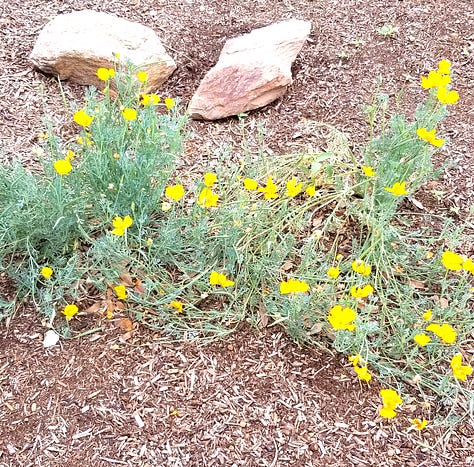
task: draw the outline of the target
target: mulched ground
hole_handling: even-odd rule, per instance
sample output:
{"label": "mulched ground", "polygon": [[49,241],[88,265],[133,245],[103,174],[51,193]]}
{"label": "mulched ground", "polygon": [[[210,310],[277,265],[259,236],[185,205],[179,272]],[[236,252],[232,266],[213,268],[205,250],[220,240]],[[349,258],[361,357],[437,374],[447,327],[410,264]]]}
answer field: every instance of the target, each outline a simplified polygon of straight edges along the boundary
{"label": "mulched ground", "polygon": [[[297,348],[280,330],[268,329],[261,335],[244,326],[226,340],[203,348],[191,343],[165,344],[160,338],[139,327],[127,341],[120,338],[124,331],[115,326],[45,351],[41,345],[44,328],[35,310],[25,309],[0,328],[0,466],[138,465],[143,466],[402,466],[474,466],[474,420],[467,418],[452,434],[433,426],[420,433],[408,431],[408,419],[419,415],[408,402],[393,422],[378,418],[378,385],[360,386],[343,359],[319,351]],[[256,152],[256,129],[264,125],[266,134],[264,148],[269,154],[314,149],[326,145],[326,124],[334,125],[348,136],[356,153],[368,134],[361,105],[370,102],[382,75],[381,90],[391,95],[393,107],[409,114],[425,94],[419,85],[419,76],[435,66],[441,57],[453,62],[454,86],[462,96],[439,132],[452,140],[435,156],[438,164],[449,162],[441,177],[413,197],[422,202],[425,210],[410,204],[412,209],[465,219],[474,199],[474,34],[474,3],[443,0],[254,0],[213,0],[59,1],[10,0],[0,3],[0,159],[18,159],[34,168],[36,146],[46,116],[65,139],[72,137],[71,111],[65,106],[57,80],[32,70],[27,58],[41,29],[56,14],[87,8],[109,12],[151,26],[159,33],[179,67],[160,93],[181,98],[186,105],[206,71],[214,64],[226,39],[289,17],[312,20],[313,32],[293,67],[294,83],[285,97],[246,118],[247,147]],[[235,159],[242,155],[242,128],[235,118],[216,123],[192,122],[192,134],[184,160],[188,170],[200,172],[217,163],[217,148],[230,143]],[[84,88],[63,82],[64,98],[79,106],[83,99]],[[386,24],[399,27],[392,37],[383,37],[378,30]]]}

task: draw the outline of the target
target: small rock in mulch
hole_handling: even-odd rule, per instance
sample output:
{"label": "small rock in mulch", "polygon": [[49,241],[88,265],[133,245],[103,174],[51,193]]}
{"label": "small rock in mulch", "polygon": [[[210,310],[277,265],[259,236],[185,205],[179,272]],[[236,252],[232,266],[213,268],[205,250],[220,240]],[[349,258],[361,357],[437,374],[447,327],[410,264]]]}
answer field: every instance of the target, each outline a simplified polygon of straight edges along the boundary
{"label": "small rock in mulch", "polygon": [[148,73],[146,92],[155,91],[173,72],[176,68],[175,62],[166,52],[157,34],[149,27],[108,14],[91,10],[83,10],[57,16],[42,29],[31,53],[30,58],[33,65],[45,73],[58,75],[60,79],[68,79],[83,85],[94,85],[100,89],[104,86],[96,74],[98,67],[113,68],[114,53],[119,55],[122,62],[130,62]]}
{"label": "small rock in mulch", "polygon": [[248,34],[228,40],[224,46],[217,63],[204,77],[190,103],[189,110],[191,117],[197,119],[214,120],[223,118],[265,106],[283,95],[286,91],[288,85],[292,83],[291,65],[303,46],[311,30],[311,22],[293,19],[254,30]]}

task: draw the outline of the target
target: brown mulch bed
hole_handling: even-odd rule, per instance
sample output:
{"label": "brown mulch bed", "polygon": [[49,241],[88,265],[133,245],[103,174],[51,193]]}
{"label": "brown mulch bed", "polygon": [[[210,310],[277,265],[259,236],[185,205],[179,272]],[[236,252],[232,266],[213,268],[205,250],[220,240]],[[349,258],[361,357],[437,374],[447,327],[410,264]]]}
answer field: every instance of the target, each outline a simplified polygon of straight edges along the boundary
{"label": "brown mulch bed", "polygon": [[351,369],[341,367],[342,360],[319,351],[303,349],[290,342],[284,333],[267,331],[258,335],[251,329],[243,327],[226,340],[202,347],[189,343],[166,344],[146,330],[138,331],[133,338],[124,342],[116,329],[111,329],[46,350],[42,346],[43,329],[34,312],[26,312],[16,319],[7,336],[2,328],[0,367],[1,409],[0,416],[0,465],[89,466],[126,465],[171,466],[356,466],[360,465],[415,466],[472,465],[472,427],[461,423],[451,438],[443,437],[443,443],[433,452],[423,444],[434,445],[443,433],[434,427],[420,433],[407,430],[414,406],[407,405],[394,421],[381,420],[377,415],[379,401],[376,383],[369,389],[356,383]]}
{"label": "brown mulch bed", "polygon": [[[36,311],[28,308],[0,327],[0,466],[76,466],[80,465],[201,466],[474,466],[474,420],[467,418],[452,434],[434,426],[420,433],[408,431],[408,419],[419,415],[408,402],[394,421],[381,420],[377,415],[379,401],[377,384],[361,386],[342,358],[296,346],[281,332],[272,328],[260,334],[244,326],[224,341],[201,347],[191,343],[167,344],[147,330],[138,328],[130,339],[121,340],[121,331],[112,326],[78,340],[62,341],[60,346],[45,351],[41,345],[44,328]],[[230,144],[234,158],[242,157],[242,124],[248,129],[246,143],[251,151],[257,151],[257,129],[263,124],[266,132],[264,149],[268,154],[316,149],[326,144],[325,124],[333,125],[347,135],[355,151],[366,141],[367,127],[361,106],[372,99],[379,75],[384,78],[380,89],[391,96],[392,108],[410,114],[426,93],[419,87],[419,76],[435,66],[440,58],[450,58],[455,73],[454,86],[462,96],[439,132],[452,140],[436,155],[437,165],[449,161],[440,178],[415,195],[427,211],[464,219],[474,202],[474,3],[443,0],[255,0],[211,0],[59,1],[8,0],[0,3],[0,160],[19,160],[34,167],[38,135],[45,131],[44,118],[50,119],[59,135],[72,137],[71,113],[62,100],[81,105],[85,89],[33,71],[27,59],[37,35],[46,22],[57,14],[87,8],[108,12],[149,25],[158,32],[179,66],[160,93],[181,98],[186,105],[206,71],[215,63],[226,38],[290,17],[312,20],[313,33],[293,66],[294,82],[285,97],[246,118],[241,124],[234,117],[217,123],[192,122],[185,163],[188,170],[201,171],[217,163],[217,149]],[[392,37],[383,37],[378,30],[386,23],[400,28]],[[402,89],[398,105],[396,95]]]}

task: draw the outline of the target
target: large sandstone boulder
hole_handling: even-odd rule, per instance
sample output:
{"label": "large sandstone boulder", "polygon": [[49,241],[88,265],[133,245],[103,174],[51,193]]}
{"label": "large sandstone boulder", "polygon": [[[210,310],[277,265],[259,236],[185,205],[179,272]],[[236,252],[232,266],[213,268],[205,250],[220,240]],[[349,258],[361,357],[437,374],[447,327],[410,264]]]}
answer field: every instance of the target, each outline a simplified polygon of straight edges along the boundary
{"label": "large sandstone boulder", "polygon": [[190,103],[188,109],[192,118],[198,119],[215,120],[264,106],[283,95],[286,91],[288,85],[292,83],[291,66],[306,40],[311,30],[311,22],[293,19],[251,31],[250,33],[227,41],[219,57],[218,62],[204,77]]}
{"label": "large sandstone boulder", "polygon": [[46,25],[40,33],[30,57],[31,62],[43,72],[57,75],[62,79],[68,79],[84,85],[94,85],[100,89],[105,85],[96,77],[98,67],[113,68],[113,53],[120,53],[120,60],[124,62],[129,61],[148,73],[147,92],[155,91],[171,74],[176,68],[175,62],[166,52],[159,38],[151,28],[109,14],[88,10],[84,10],[57,16]]}

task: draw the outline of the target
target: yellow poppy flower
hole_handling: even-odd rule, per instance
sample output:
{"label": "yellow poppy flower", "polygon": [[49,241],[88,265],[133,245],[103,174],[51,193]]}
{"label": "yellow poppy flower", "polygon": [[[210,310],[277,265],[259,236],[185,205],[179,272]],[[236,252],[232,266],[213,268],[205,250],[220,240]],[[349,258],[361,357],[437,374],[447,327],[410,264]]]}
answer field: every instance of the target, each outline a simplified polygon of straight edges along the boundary
{"label": "yellow poppy flower", "polygon": [[444,139],[440,139],[436,137],[436,130],[434,127],[432,130],[428,131],[426,128],[422,127],[423,128],[418,128],[416,132],[419,138],[427,142],[436,147],[440,147],[444,144],[445,140]]}
{"label": "yellow poppy flower", "polygon": [[458,271],[462,269],[464,260],[463,257],[456,253],[450,251],[446,251],[442,253],[441,261],[444,267],[449,270]]}
{"label": "yellow poppy flower", "polygon": [[137,111],[134,109],[128,108],[126,108],[122,110],[122,115],[125,120],[129,121],[133,121],[137,119]]}
{"label": "yellow poppy flower", "polygon": [[432,311],[433,310],[429,309],[425,311],[422,316],[425,321],[430,321],[432,317]]}
{"label": "yellow poppy flower", "polygon": [[286,184],[287,192],[286,190],[286,195],[290,197],[294,197],[297,196],[300,192],[302,188],[303,183],[297,183],[297,181],[295,177],[291,178]]}
{"label": "yellow poppy flower", "polygon": [[267,179],[266,186],[258,188],[258,192],[264,193],[264,199],[274,199],[279,197],[277,196],[279,196],[277,192],[278,188],[276,184],[274,184],[272,177],[268,177]]}
{"label": "yellow poppy flower", "polygon": [[298,280],[292,279],[287,280],[289,281],[284,281],[280,283],[280,294],[287,294],[304,293],[309,291],[309,286],[306,282]]}
{"label": "yellow poppy flower", "polygon": [[175,102],[173,98],[167,97],[166,99],[165,97],[164,103],[166,107],[168,110],[174,107],[175,106]]}
{"label": "yellow poppy flower", "polygon": [[109,79],[113,79],[115,75],[115,70],[112,68],[107,69],[102,67],[97,70],[96,74],[100,80],[104,81],[108,81]]}
{"label": "yellow poppy flower", "polygon": [[459,99],[459,94],[457,91],[451,90],[448,91],[446,87],[439,87],[437,91],[437,97],[440,103],[447,105],[454,105],[458,103]]}
{"label": "yellow poppy flower", "polygon": [[78,313],[78,308],[77,306],[73,304],[68,304],[70,305],[66,305],[62,312],[65,316],[67,321],[69,321],[72,317]]}
{"label": "yellow poppy flower", "polygon": [[204,185],[209,188],[212,188],[216,181],[217,181],[217,175],[211,172],[207,172],[204,176]]}
{"label": "yellow poppy flower", "polygon": [[56,172],[60,175],[66,175],[72,171],[72,166],[69,160],[65,159],[60,159],[62,160],[55,161],[53,165]]}
{"label": "yellow poppy flower", "polygon": [[365,176],[369,177],[373,177],[375,174],[375,173],[374,169],[370,166],[361,166],[363,173],[364,171]]}
{"label": "yellow poppy flower", "polygon": [[392,389],[382,389],[379,393],[382,398],[382,402],[383,406],[380,410],[379,413],[382,417],[387,418],[392,418],[396,416],[396,412],[395,410],[398,405],[402,403],[402,400],[396,391]]}
{"label": "yellow poppy flower", "polygon": [[459,353],[452,357],[451,363],[450,365],[452,369],[453,374],[456,378],[460,380],[465,381],[468,375],[470,375],[473,371],[472,367],[468,365],[462,365],[462,355]]}
{"label": "yellow poppy flower", "polygon": [[123,300],[127,298],[128,295],[127,292],[125,285],[116,285],[118,286],[114,286],[114,290],[119,300]]}
{"label": "yellow poppy flower", "polygon": [[456,342],[457,334],[453,327],[447,323],[443,323],[442,325],[435,323],[427,325],[426,330],[432,332],[437,336],[445,343],[449,344],[453,344]]}
{"label": "yellow poppy flower", "polygon": [[74,122],[79,125],[83,127],[86,127],[90,126],[94,118],[94,117],[87,114],[87,112],[83,109],[76,111],[73,117]]}
{"label": "yellow poppy flower", "polygon": [[227,279],[227,278],[224,274],[216,272],[217,271],[212,271],[210,275],[209,280],[210,285],[218,285],[225,288],[228,287],[232,286],[236,283],[234,281]]}
{"label": "yellow poppy flower", "polygon": [[451,81],[451,79],[449,75],[442,74],[437,71],[433,70],[429,72],[427,77],[421,76],[421,84],[422,88],[427,89],[435,88],[444,86],[448,85]]}
{"label": "yellow poppy flower", "polygon": [[357,273],[361,275],[368,276],[371,272],[371,266],[365,264],[364,260],[356,259],[358,260],[353,261],[351,265],[353,270]]}
{"label": "yellow poppy flower", "polygon": [[335,279],[336,279],[339,277],[340,273],[340,269],[337,267],[330,267],[327,272],[328,277]]}
{"label": "yellow poppy flower", "polygon": [[169,305],[170,307],[176,309],[178,313],[181,313],[183,310],[183,303],[179,301],[171,301]]}
{"label": "yellow poppy flower", "polygon": [[247,190],[252,191],[256,190],[258,187],[258,183],[256,180],[249,178],[245,178],[243,182],[244,186]]}
{"label": "yellow poppy flower", "polygon": [[177,184],[172,186],[167,186],[165,190],[165,195],[170,199],[177,201],[181,199],[185,194],[184,188],[181,184]]}
{"label": "yellow poppy flower", "polygon": [[348,307],[343,308],[341,305],[336,305],[330,309],[328,316],[328,320],[332,327],[336,330],[344,330],[353,331],[356,326],[352,323],[357,317],[356,312],[352,309]]}
{"label": "yellow poppy flower", "polygon": [[389,192],[395,195],[396,196],[400,196],[409,194],[406,190],[405,188],[406,182],[395,182],[392,187],[385,187],[384,190]]}
{"label": "yellow poppy flower", "polygon": [[45,279],[49,279],[52,275],[53,273],[53,269],[47,266],[43,266],[40,272],[40,273]]}
{"label": "yellow poppy flower", "polygon": [[306,188],[305,193],[310,197],[314,197],[316,193],[316,187],[315,185],[311,185]]}
{"label": "yellow poppy flower", "polygon": [[144,71],[139,71],[136,75],[136,77],[140,82],[145,83],[147,81],[148,77],[148,73],[147,73]]}
{"label": "yellow poppy flower", "polygon": [[369,284],[367,284],[363,287],[357,287],[355,286],[351,287],[350,292],[351,296],[355,298],[365,298],[372,294],[373,294],[374,290],[372,286]]}
{"label": "yellow poppy flower", "polygon": [[425,419],[421,420],[417,418],[415,419],[410,420],[416,429],[416,430],[420,431],[422,430],[428,425],[428,421]]}
{"label": "yellow poppy flower", "polygon": [[203,208],[216,207],[219,199],[219,195],[213,192],[210,188],[206,187],[201,190],[201,191],[198,198],[198,202],[199,206]]}
{"label": "yellow poppy flower", "polygon": [[417,344],[422,347],[426,346],[431,340],[430,336],[427,335],[423,333],[419,333],[421,334],[416,334],[413,339],[415,342]]}
{"label": "yellow poppy flower", "polygon": [[116,216],[112,221],[114,228],[111,233],[118,236],[123,236],[127,228],[131,226],[133,222],[132,218],[128,215],[123,218],[119,216]]}
{"label": "yellow poppy flower", "polygon": [[444,59],[440,61],[438,65],[438,73],[442,75],[449,75],[450,73],[451,62],[448,60]]}

